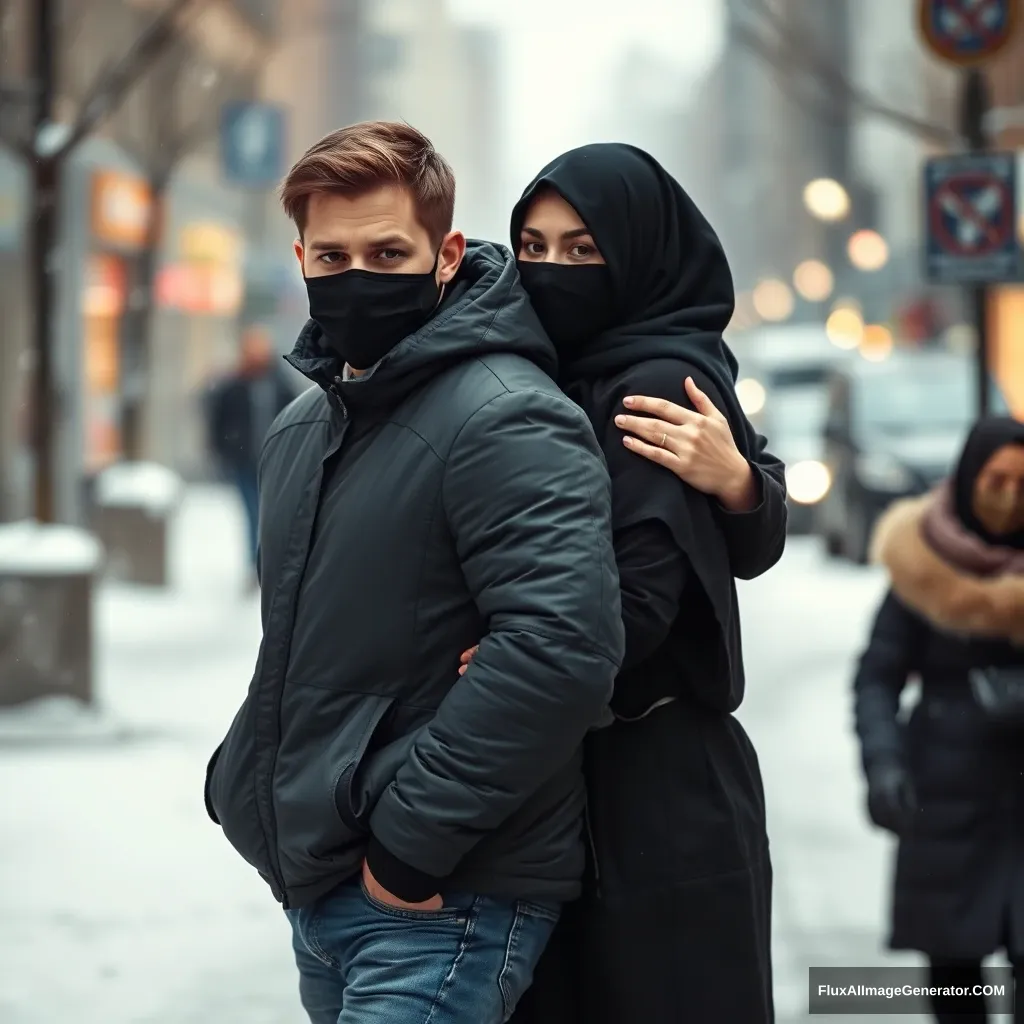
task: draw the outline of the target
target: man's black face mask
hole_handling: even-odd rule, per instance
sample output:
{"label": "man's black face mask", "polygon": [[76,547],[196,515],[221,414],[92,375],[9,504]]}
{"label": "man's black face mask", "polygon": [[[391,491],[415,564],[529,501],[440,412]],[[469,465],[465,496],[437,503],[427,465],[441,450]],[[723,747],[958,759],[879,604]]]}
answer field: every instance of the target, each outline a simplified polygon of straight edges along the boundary
{"label": "man's black face mask", "polygon": [[613,306],[610,277],[607,266],[598,264],[572,265],[518,261],[518,267],[523,285],[540,320],[563,362],[568,361],[586,349],[587,343],[610,326],[613,320]]}
{"label": "man's black face mask", "polygon": [[354,370],[370,369],[401,341],[421,328],[429,319],[439,302],[440,294],[435,278],[439,253],[430,272],[419,274],[382,273],[356,269],[321,277],[305,278],[311,317],[323,331],[324,343]]}

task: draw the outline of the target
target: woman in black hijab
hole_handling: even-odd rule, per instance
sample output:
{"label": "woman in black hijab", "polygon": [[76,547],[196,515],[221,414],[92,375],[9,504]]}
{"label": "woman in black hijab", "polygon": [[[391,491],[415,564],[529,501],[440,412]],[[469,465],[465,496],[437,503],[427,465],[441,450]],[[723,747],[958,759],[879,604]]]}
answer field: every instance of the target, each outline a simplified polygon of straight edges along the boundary
{"label": "woman in black hijab", "polygon": [[[1002,947],[1015,966],[1019,996],[1014,1021],[1024,1023],[1024,718],[1024,423],[1001,418],[982,421],[971,433],[952,479],[931,495],[896,503],[879,522],[873,544],[873,556],[884,565],[891,580],[855,677],[856,723],[868,787],[868,814],[874,824],[899,836],[889,945],[892,949],[921,951],[930,958],[932,984],[938,988],[979,984],[982,960]],[[985,999],[979,995],[959,1000],[937,995],[931,1005],[937,1022],[987,1021]],[[911,675],[920,677],[920,698],[906,722],[900,714],[900,696]]]}
{"label": "woman in black hijab", "polygon": [[[604,448],[613,484],[613,515],[627,649],[613,700],[615,723],[590,735],[587,752],[591,867],[583,898],[567,912],[516,1020],[675,1024],[763,1023],[773,1020],[770,962],[770,870],[762,785],[755,751],[733,714],[743,697],[743,671],[734,577],[755,577],[779,560],[784,544],[786,515],[782,464],[768,456],[740,409],[734,390],[736,363],[721,337],[733,311],[733,287],[726,257],[713,231],[677,182],[649,155],[630,146],[607,144],[579,148],[553,161],[527,189],[512,215],[512,239],[526,291],[560,354],[560,385],[587,413]],[[661,408],[667,419],[643,433],[652,446],[666,445],[670,419],[685,418],[675,475],[632,451],[623,439],[645,431],[652,420],[617,422],[630,395],[690,404]]]}

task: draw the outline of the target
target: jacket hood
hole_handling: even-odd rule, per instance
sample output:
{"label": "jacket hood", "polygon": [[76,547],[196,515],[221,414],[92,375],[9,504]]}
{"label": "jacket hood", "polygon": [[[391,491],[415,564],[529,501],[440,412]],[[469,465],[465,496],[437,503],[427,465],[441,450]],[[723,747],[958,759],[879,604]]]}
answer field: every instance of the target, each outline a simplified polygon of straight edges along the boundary
{"label": "jacket hood", "polygon": [[1006,639],[1015,644],[1024,644],[1024,575],[1006,575],[994,577],[978,577],[966,574],[941,558],[925,541],[921,525],[934,495],[896,502],[879,520],[871,545],[871,561],[886,567],[893,591],[901,601],[943,631],[965,636]]}
{"label": "jacket hood", "polygon": [[346,404],[388,405],[396,403],[421,384],[450,365],[471,358],[504,353],[516,354],[528,359],[553,378],[557,372],[557,356],[521,286],[512,254],[505,248],[486,241],[469,240],[463,262],[437,313],[418,331],[402,340],[379,362],[370,375],[342,382],[342,365],[336,354],[323,344],[321,328],[310,319],[303,328],[292,352],[284,358],[297,370]]}

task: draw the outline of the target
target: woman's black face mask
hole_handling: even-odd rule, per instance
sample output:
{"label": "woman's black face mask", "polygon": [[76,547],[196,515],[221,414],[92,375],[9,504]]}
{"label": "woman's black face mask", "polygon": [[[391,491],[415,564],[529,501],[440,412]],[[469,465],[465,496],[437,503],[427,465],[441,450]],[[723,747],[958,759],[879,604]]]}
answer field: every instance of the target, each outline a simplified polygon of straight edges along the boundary
{"label": "woman's black face mask", "polygon": [[430,272],[421,274],[391,274],[354,269],[326,276],[305,279],[311,317],[323,331],[324,343],[353,369],[364,370],[371,368],[401,341],[421,328],[429,319],[439,302],[440,295],[435,275],[439,258],[435,258],[435,264]]}
{"label": "woman's black face mask", "polygon": [[519,261],[518,267],[523,285],[540,320],[564,363],[585,349],[589,341],[601,333],[612,324],[614,312],[611,290],[611,280],[607,266],[600,264],[568,265],[543,262]]}

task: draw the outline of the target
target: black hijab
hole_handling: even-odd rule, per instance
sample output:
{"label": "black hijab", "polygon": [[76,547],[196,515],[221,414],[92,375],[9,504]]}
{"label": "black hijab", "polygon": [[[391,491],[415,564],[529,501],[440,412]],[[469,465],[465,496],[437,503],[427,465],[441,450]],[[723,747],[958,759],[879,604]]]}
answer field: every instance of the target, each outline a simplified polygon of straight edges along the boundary
{"label": "black hijab", "polygon": [[[695,599],[687,598],[687,628],[673,641],[680,672],[699,701],[723,712],[738,707],[744,688],[741,642],[732,571],[725,537],[708,498],[672,474],[626,449],[614,420],[628,394],[651,395],[689,406],[682,384],[688,374],[728,418],[738,449],[751,461],[759,454],[758,440],[735,395],[736,362],[721,336],[733,313],[734,291],[729,265],[714,231],[681,186],[647,153],[623,144],[594,144],[567,152],[545,167],[524,192],[511,217],[512,245],[517,253],[529,203],[538,192],[550,187],[577,211],[606,262],[612,293],[612,326],[576,347],[566,362],[560,352],[559,384],[587,412],[603,449],[613,483],[613,524],[617,531],[656,519],[665,525],[690,564],[708,602],[710,627]],[[711,642],[715,621],[719,628],[719,643]]]}
{"label": "black hijab", "polygon": [[1010,444],[1024,445],[1024,423],[1008,417],[994,417],[984,419],[977,423],[967,438],[953,478],[954,509],[957,517],[967,529],[987,543],[994,546],[1024,550],[1024,530],[1013,535],[999,537],[991,535],[979,521],[974,511],[974,491],[977,479],[985,465],[997,451]]}
{"label": "black hijab", "polygon": [[[738,363],[721,336],[732,316],[735,299],[731,271],[716,233],[682,187],[650,154],[626,144],[600,143],[568,151],[547,165],[527,188],[511,214],[512,250],[519,252],[521,232],[531,200],[541,191],[550,187],[579,213],[607,264],[613,294],[614,324],[587,343],[559,372],[560,383],[622,374],[646,360],[673,359],[688,363],[711,385],[712,397],[729,421],[739,450],[748,458],[757,457],[756,437],[734,394]],[[680,378],[673,401],[685,402]]]}

